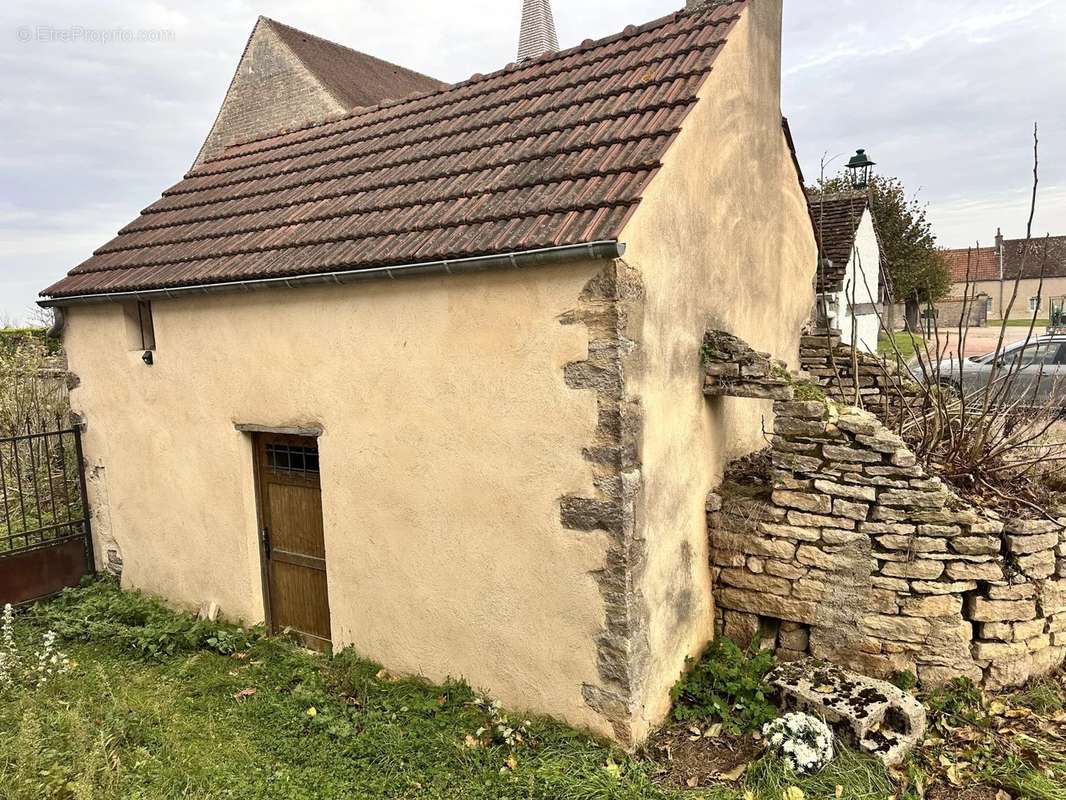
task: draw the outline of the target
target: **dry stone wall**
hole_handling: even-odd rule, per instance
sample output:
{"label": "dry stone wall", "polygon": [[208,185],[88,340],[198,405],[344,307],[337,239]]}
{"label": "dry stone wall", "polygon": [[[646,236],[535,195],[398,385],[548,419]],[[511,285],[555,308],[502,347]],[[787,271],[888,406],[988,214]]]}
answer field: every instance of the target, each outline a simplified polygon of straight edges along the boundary
{"label": "dry stone wall", "polygon": [[926,685],[938,685],[962,674],[991,687],[1019,684],[1062,663],[1066,650],[1066,521],[1001,520],[967,506],[937,479],[926,474],[904,443],[871,413],[825,401],[778,401],[768,484],[726,485],[708,498],[708,520],[717,609],[724,632],[742,643],[761,633],[785,661],[813,655],[879,678],[910,672]]}
{"label": "dry stone wall", "polygon": [[874,355],[855,350],[841,341],[841,331],[829,329],[817,329],[801,337],[800,366],[830,397],[838,401],[874,410],[884,419],[896,418],[908,408],[921,404],[921,390],[909,380],[909,376],[902,374],[891,364]]}
{"label": "dry stone wall", "polygon": [[[705,393],[774,399],[775,422],[768,464],[724,485],[706,500],[717,614],[722,631],[743,646],[758,637],[786,661],[814,656],[882,679],[910,672],[926,685],[938,685],[962,675],[991,688],[1017,685],[1057,667],[1066,657],[1066,520],[1008,520],[970,506],[922,468],[903,440],[871,412],[835,402],[857,390],[867,405],[893,414],[914,398],[903,380],[873,357],[853,354],[831,330],[803,337],[801,362],[829,398],[795,401],[795,384],[782,378],[772,358],[727,335],[712,331],[704,340]],[[821,390],[807,383],[804,396],[821,396]]]}
{"label": "dry stone wall", "polygon": [[737,337],[722,331],[710,331],[705,334],[702,350],[704,365],[704,395],[709,396],[724,396],[765,399],[791,399],[793,392],[791,385],[792,381],[785,362],[774,359],[770,354],[756,351]]}

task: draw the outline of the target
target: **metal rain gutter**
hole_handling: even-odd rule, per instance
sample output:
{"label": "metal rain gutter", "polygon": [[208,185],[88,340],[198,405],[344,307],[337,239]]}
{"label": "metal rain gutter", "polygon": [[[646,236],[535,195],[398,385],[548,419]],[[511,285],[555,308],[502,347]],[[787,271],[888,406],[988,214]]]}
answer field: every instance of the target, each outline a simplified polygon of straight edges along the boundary
{"label": "metal rain gutter", "polygon": [[601,240],[587,243],[544,248],[501,254],[344,271],[336,271],[286,277],[253,279],[138,291],[127,291],[44,298],[36,302],[40,307],[59,308],[72,305],[111,302],[145,300],[232,291],[251,291],[270,288],[294,288],[302,286],[324,284],[345,284],[385,277],[393,279],[411,276],[476,272],[508,267],[520,269],[528,267],[551,265],[581,258],[599,260],[620,258],[625,253],[625,244],[614,240]]}

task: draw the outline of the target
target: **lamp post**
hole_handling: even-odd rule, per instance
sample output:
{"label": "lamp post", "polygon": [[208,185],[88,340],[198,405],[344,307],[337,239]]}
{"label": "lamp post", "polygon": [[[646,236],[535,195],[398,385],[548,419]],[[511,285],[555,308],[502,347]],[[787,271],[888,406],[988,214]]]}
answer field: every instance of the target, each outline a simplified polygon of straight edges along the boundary
{"label": "lamp post", "polygon": [[848,162],[847,167],[853,189],[866,189],[869,185],[871,169],[875,164],[867,155],[864,149],[859,148],[856,153]]}

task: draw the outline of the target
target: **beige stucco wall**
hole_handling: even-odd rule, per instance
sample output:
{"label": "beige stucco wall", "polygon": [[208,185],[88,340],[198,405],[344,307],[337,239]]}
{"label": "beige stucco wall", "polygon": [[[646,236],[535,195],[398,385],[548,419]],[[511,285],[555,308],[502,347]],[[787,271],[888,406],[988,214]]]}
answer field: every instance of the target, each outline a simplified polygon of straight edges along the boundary
{"label": "beige stucco wall", "polygon": [[681,673],[684,656],[697,653],[712,635],[713,619],[704,501],[730,459],[764,445],[763,426],[771,427],[771,404],[742,399],[705,400],[701,392],[700,345],[707,327],[723,329],[796,365],[800,330],[812,306],[816,251],[811,222],[782,129],[779,92],[781,0],[754,0],[732,33],[681,132],[664,159],[663,166],[622,236],[627,245],[625,260],[640,272],[645,289],[645,309],[626,389],[640,398],[644,417],[641,451],[642,491],[636,513],[647,551],[641,582],[649,658],[638,708],[637,734],[663,717],[668,709],[668,689]]}
{"label": "beige stucco wall", "polygon": [[606,734],[611,728],[584,701],[581,686],[598,682],[595,642],[603,623],[603,603],[592,573],[604,566],[605,534],[563,529],[558,499],[565,494],[592,495],[591,471],[581,452],[598,421],[595,394],[566,387],[563,366],[588,355],[588,333],[583,324],[560,325],[559,316],[574,307],[585,283],[605,265],[601,262],[466,275],[155,301],[156,364],[147,368],[129,342],[121,308],[114,303],[70,308],[64,343],[80,383],[71,400],[88,422],[85,444],[96,506],[107,506],[109,524],[96,545],[101,562],[117,543],[124,561],[123,582],[193,608],[214,599],[228,616],[255,623],[263,618],[250,438],[234,424],[319,425],[327,567],[334,640],[401,672],[422,673],[433,679],[462,675],[513,708],[532,708]]}
{"label": "beige stucco wall", "polygon": [[[1050,312],[1050,299],[1066,297],[1066,277],[1051,277],[1043,279],[1042,286],[1040,279],[1024,279],[1018,282],[1017,296],[1010,310],[1010,319],[1032,319],[1033,313],[1030,309],[1030,299],[1040,294],[1042,299],[1037,319],[1047,319]],[[1011,301],[1011,297],[1015,290],[1015,281],[1007,280],[1002,283],[993,281],[977,281],[970,284],[961,283],[953,285],[949,296],[953,298],[974,297],[984,294],[992,299],[991,307],[988,316],[989,320],[1002,319]]]}

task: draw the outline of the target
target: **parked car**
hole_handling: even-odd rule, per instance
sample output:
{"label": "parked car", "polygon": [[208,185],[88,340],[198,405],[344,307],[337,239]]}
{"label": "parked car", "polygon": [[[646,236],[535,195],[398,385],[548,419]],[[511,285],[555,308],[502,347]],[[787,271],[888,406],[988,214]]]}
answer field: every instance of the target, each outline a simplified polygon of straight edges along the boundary
{"label": "parked car", "polygon": [[[1027,343],[1023,341],[1005,347],[998,357],[997,386],[1012,372],[1016,374],[1004,399],[1007,403],[1018,402],[1031,406],[1056,405],[1066,411],[1066,333],[1035,337]],[[957,356],[950,357],[940,362],[936,379],[943,385],[954,388],[967,399],[974,400],[986,390],[997,362],[996,353],[967,358],[960,364]]]}

